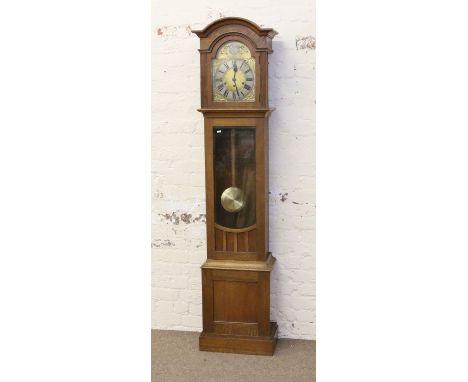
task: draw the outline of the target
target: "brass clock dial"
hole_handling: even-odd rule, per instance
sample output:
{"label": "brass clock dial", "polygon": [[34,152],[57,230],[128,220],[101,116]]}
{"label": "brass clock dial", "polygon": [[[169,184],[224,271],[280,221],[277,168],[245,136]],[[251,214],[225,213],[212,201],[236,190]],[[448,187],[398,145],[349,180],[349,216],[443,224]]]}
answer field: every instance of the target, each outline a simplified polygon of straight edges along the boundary
{"label": "brass clock dial", "polygon": [[216,90],[225,100],[234,101],[242,100],[248,96],[254,87],[254,74],[248,63],[244,60],[237,60],[228,60],[218,67],[214,77]]}
{"label": "brass clock dial", "polygon": [[212,74],[213,72],[213,99],[217,102],[251,102],[255,101],[255,61],[246,45],[236,41],[230,41],[222,46],[219,50],[216,57],[213,61]]}

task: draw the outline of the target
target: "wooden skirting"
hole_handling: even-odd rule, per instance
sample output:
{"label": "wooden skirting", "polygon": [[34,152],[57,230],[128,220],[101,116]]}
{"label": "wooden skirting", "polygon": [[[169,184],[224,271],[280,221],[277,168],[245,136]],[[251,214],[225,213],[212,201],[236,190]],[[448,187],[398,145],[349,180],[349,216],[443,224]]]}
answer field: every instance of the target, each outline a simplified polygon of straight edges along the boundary
{"label": "wooden skirting", "polygon": [[208,333],[202,332],[199,338],[199,349],[203,351],[219,352],[262,355],[266,355],[273,356],[276,345],[278,336],[276,322],[270,322],[270,336],[252,336],[230,335],[214,333]]}

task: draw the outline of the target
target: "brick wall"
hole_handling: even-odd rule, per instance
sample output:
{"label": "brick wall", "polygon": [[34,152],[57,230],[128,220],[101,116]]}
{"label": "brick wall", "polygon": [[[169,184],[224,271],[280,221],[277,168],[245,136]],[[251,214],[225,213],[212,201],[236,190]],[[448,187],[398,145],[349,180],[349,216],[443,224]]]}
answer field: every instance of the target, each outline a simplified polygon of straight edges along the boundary
{"label": "brick wall", "polygon": [[206,258],[203,117],[196,109],[200,106],[199,38],[190,29],[201,29],[219,17],[234,16],[248,18],[261,26],[275,28],[279,33],[273,41],[273,54],[269,56],[270,70],[270,106],[276,108],[270,119],[270,249],[277,260],[272,276],[271,295],[271,317],[278,322],[281,337],[315,339],[315,3],[307,0],[216,1],[181,2],[153,0],[152,19],[152,288],[152,327],[160,329],[202,331],[201,280],[200,266]]}

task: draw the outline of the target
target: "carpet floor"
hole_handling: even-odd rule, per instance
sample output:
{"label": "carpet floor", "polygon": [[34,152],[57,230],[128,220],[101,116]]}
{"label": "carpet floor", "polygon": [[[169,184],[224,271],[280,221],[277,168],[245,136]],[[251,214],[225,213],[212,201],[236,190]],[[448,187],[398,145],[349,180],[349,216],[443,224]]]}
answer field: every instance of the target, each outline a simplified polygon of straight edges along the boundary
{"label": "carpet floor", "polygon": [[315,382],[315,355],[316,345],[315,341],[279,339],[274,356],[265,356],[243,355],[224,353],[204,352],[198,351],[198,339],[199,333],[193,332],[170,331],[152,330],[152,382],[279,382]]}

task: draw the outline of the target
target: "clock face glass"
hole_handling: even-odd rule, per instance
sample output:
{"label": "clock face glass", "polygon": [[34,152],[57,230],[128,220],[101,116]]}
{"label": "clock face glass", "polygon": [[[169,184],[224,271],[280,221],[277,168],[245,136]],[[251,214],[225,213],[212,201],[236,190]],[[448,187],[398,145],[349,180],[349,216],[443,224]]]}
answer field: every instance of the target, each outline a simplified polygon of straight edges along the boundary
{"label": "clock face glass", "polygon": [[251,57],[250,50],[242,43],[236,41],[232,41],[223,45],[219,50],[216,57],[213,61],[212,69],[213,79],[213,99],[217,102],[251,102],[255,101],[255,59]]}
{"label": "clock face glass", "polygon": [[256,181],[255,158],[255,129],[240,127],[214,127],[214,189],[215,223],[224,227],[240,229],[252,226],[256,222],[255,205],[255,187]]}

